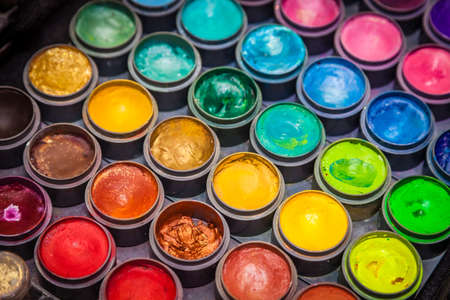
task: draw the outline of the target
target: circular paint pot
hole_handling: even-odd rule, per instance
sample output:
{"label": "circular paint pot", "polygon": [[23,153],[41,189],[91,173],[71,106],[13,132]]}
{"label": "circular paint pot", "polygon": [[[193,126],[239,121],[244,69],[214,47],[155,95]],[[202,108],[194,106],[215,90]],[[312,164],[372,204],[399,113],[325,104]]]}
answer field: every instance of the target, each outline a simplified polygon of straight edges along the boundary
{"label": "circular paint pot", "polygon": [[143,27],[143,31],[147,33],[153,32],[164,31],[173,31],[175,28],[175,24],[176,14],[180,7],[184,4],[184,0],[123,0],[123,2],[130,6],[131,10],[135,12],[139,17],[142,23]]}
{"label": "circular paint pot", "polygon": [[183,289],[180,281],[177,275],[167,266],[157,260],[146,258],[132,258],[118,265],[110,271],[101,284],[100,291],[99,300],[119,300],[126,296],[132,297],[142,300],[158,299],[163,300],[183,300]]}
{"label": "circular paint pot", "polygon": [[50,222],[52,215],[52,206],[50,198],[45,190],[35,182],[27,178],[14,176],[16,177],[4,177],[0,178],[0,214],[2,217],[0,220],[0,249],[13,252],[27,259],[33,257],[33,251],[36,239],[44,230]]}
{"label": "circular paint pot", "polygon": [[188,104],[190,112],[197,118],[209,125],[218,134],[220,141],[223,146],[227,146],[234,145],[245,142],[248,138],[248,131],[250,126],[250,122],[255,118],[262,106],[262,94],[256,82],[246,73],[240,70],[229,67],[219,67],[208,70],[200,75],[200,76],[191,86],[188,93]]}
{"label": "circular paint pot", "polygon": [[297,288],[297,271],[291,259],[281,249],[270,243],[259,241],[252,241],[243,243],[230,250],[223,256],[218,265],[215,274],[215,283],[220,299],[229,300],[235,299],[246,300],[266,299],[270,294],[272,299],[278,299],[282,300],[291,299]]}
{"label": "circular paint pot", "polygon": [[189,87],[201,72],[202,65],[200,55],[194,46],[185,38],[177,34],[166,32],[159,32],[148,35],[141,40],[131,52],[128,61],[128,69],[133,79],[141,84],[149,90],[155,96],[160,110],[172,110],[186,105],[187,93]]}
{"label": "circular paint pot", "polygon": [[245,11],[248,19],[248,23],[255,23],[262,22],[269,19],[273,18],[273,0],[238,0],[238,1]]}
{"label": "circular paint pot", "polygon": [[238,152],[225,157],[210,171],[206,186],[208,198],[211,203],[226,219],[232,234],[249,235],[253,235],[261,233],[267,230],[271,224],[274,212],[284,198],[285,192],[285,184],[280,172],[269,160],[257,154],[249,152]]}
{"label": "circular paint pot", "polygon": [[389,91],[375,97],[363,110],[360,121],[361,131],[364,137],[384,152],[393,170],[402,170],[409,169],[417,165],[424,160],[426,148],[432,139],[434,130],[434,117],[427,105],[413,95],[399,91]]}
{"label": "circular paint pot", "polygon": [[340,135],[351,132],[358,127],[360,113],[363,108],[369,101],[371,93],[370,84],[366,76],[362,70],[348,59],[337,57],[326,57],[315,61],[305,68],[298,78],[296,86],[297,90],[297,97],[303,105],[318,115],[325,127],[327,135]]}
{"label": "circular paint pot", "polygon": [[276,24],[263,24],[252,29],[238,43],[235,54],[237,65],[255,80],[256,80],[261,88],[264,100],[277,100],[286,98],[292,95],[295,90],[295,79],[301,71],[307,60],[308,56],[307,50],[300,36],[290,29],[284,26]]}
{"label": "circular paint pot", "polygon": [[23,74],[23,83],[27,92],[38,101],[41,109],[44,120],[52,122],[72,122],[80,119],[82,106],[83,102],[96,86],[98,82],[98,70],[94,61],[80,50],[70,45],[62,44],[54,44],[43,48],[38,51],[30,58],[25,66]]}
{"label": "circular paint pot", "polygon": [[448,248],[448,239],[450,235],[450,222],[448,216],[450,213],[450,189],[446,184],[434,178],[426,176],[413,176],[404,178],[394,184],[386,194],[383,200],[381,212],[379,220],[379,227],[393,231],[404,237],[412,243],[424,259],[436,256]]}
{"label": "circular paint pot", "polygon": [[427,148],[426,160],[428,169],[429,169],[432,175],[442,181],[448,185],[450,185],[450,130],[447,130],[434,138]]}
{"label": "circular paint pot", "polygon": [[416,293],[422,281],[423,273],[422,260],[413,245],[405,239],[397,234],[387,231],[373,231],[364,234],[352,242],[346,250],[342,259],[341,271],[347,285],[362,298],[367,299],[399,299],[397,300],[409,299]]}
{"label": "circular paint pot", "polygon": [[310,54],[317,54],[332,50],[333,46],[333,35],[345,16],[345,7],[342,0],[322,0],[318,1],[300,0],[275,0],[274,12],[277,21],[293,30],[302,37],[306,44]]}
{"label": "circular paint pot", "polygon": [[339,266],[342,254],[344,250],[350,242],[352,230],[352,222],[349,214],[345,208],[336,198],[329,194],[321,191],[313,190],[306,190],[288,197],[278,208],[273,219],[273,240],[280,246],[282,250],[288,253],[293,260],[299,274],[305,276],[320,276],[331,272]]}
{"label": "circular paint pot", "polygon": [[391,180],[391,169],[388,161],[382,151],[368,141],[356,138],[346,138],[337,141],[327,146],[316,159],[314,167],[314,176],[315,184],[322,190],[336,197],[347,209],[353,221],[363,220],[369,218],[377,212],[380,206],[383,196],[389,187]]}
{"label": "circular paint pot", "polygon": [[[214,277],[214,273],[218,262],[228,249],[230,241],[230,234],[228,226],[224,218],[212,207],[202,202],[191,200],[182,200],[171,204],[163,209],[157,216],[151,225],[149,235],[150,246],[152,254],[156,255],[157,259],[171,268],[177,273],[181,280],[183,287],[195,287],[203,285],[211,281]],[[188,236],[181,234],[186,230],[193,233]],[[178,247],[181,243],[182,247]]]}
{"label": "circular paint pot", "polygon": [[142,155],[142,143],[147,133],[154,125],[158,118],[158,106],[153,96],[149,93],[145,87],[131,80],[118,79],[107,81],[96,87],[84,104],[82,114],[84,124],[89,131],[99,140],[104,156],[110,159],[117,160],[123,160],[135,158]]}
{"label": "circular paint pot", "polygon": [[267,159],[268,159],[278,167],[287,183],[296,182],[306,178],[312,174],[314,161],[325,145],[325,132],[322,123],[314,113],[298,103],[287,102],[272,105],[266,108],[253,120],[250,131],[250,148]]}
{"label": "circular paint pot", "polygon": [[220,151],[220,144],[218,139],[214,132],[203,122],[193,117],[187,116],[175,116],[161,122],[150,131],[144,142],[144,153],[145,161],[161,180],[166,194],[171,196],[180,197],[190,197],[199,194],[205,190],[205,183],[209,172],[219,159]]}
{"label": "circular paint pot", "polygon": [[100,74],[104,76],[118,74],[127,70],[127,58],[130,51],[135,46],[142,36],[142,24],[135,12],[133,12],[129,6],[118,1],[108,0],[95,0],[87,3],[80,8],[72,18],[69,27],[69,32],[70,38],[73,44],[96,61]]}
{"label": "circular paint pot", "polygon": [[338,284],[334,282],[322,282],[320,283],[312,284],[298,291],[293,298],[293,300],[314,300],[325,299],[330,297],[335,300],[358,300],[360,299],[353,291],[346,287],[342,285]]}
{"label": "circular paint pot", "polygon": [[448,16],[450,12],[450,3],[445,0],[435,0],[432,4],[428,6],[424,14],[423,21],[423,27],[425,35],[428,40],[440,45],[449,47],[450,43],[450,22]]}
{"label": "circular paint pot", "polygon": [[28,176],[46,189],[51,198],[53,205],[60,207],[72,206],[82,202],[85,188],[88,181],[99,169],[102,159],[102,155],[99,143],[89,132],[83,128],[69,123],[56,123],[38,131],[27,144],[23,154],[24,168]]}
{"label": "circular paint pot", "polygon": [[446,108],[450,103],[450,47],[433,44],[426,44],[417,46],[404,55],[397,68],[397,82],[401,89],[413,94],[427,104],[433,112],[436,119],[439,120],[448,118],[448,114]]}
{"label": "circular paint pot", "polygon": [[21,90],[10,86],[0,86],[0,123],[1,127],[0,134],[0,168],[11,168],[22,164],[22,155],[26,142],[35,134],[39,127],[41,120],[41,116],[39,108],[35,101],[27,94]]}
{"label": "circular paint pot", "polygon": [[234,47],[243,36],[247,30],[247,17],[243,9],[239,3],[234,0],[188,0],[179,11],[176,18],[176,24],[178,32],[189,39],[200,52],[202,58],[203,64],[209,67],[219,66],[228,64],[234,60]]}
{"label": "circular paint pot", "polygon": [[28,267],[25,261],[19,256],[10,252],[4,251],[0,251],[0,264],[2,267],[2,272],[0,276],[0,280],[2,283],[2,288],[0,291],[0,295],[1,299],[8,300],[19,300],[24,299],[26,295],[27,295],[31,285],[30,272]]}
{"label": "circular paint pot", "polygon": [[394,79],[394,69],[402,56],[406,48],[406,39],[399,25],[392,19],[384,15],[373,12],[361,12],[348,18],[339,26],[334,37],[334,46],[336,51],[339,56],[349,59],[364,71],[368,78],[372,87],[378,87],[386,84],[390,82]]}
{"label": "circular paint pot", "polygon": [[95,221],[89,218],[80,216],[62,217],[50,225],[38,239],[34,252],[34,262],[40,276],[43,280],[44,286],[57,296],[65,299],[80,298],[91,299],[98,296],[98,291],[100,283],[109,271],[112,269],[116,262],[116,246],[110,233],[101,225]]}
{"label": "circular paint pot", "polygon": [[91,216],[110,231],[119,247],[133,246],[145,242],[148,238],[149,223],[162,208],[164,200],[164,191],[161,182],[153,172],[143,165],[132,161],[120,161],[108,165],[99,171],[89,182],[86,188],[85,195],[85,200],[86,206]]}

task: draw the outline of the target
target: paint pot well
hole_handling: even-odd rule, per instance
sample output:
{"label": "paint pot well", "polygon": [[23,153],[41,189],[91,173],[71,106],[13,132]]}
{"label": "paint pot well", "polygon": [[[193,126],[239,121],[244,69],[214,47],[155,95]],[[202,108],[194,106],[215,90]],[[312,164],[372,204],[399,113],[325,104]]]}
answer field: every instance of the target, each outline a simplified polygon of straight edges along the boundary
{"label": "paint pot well", "polygon": [[99,300],[120,300],[129,299],[129,297],[137,297],[137,299],[146,300],[156,299],[167,300],[183,300],[183,290],[179,279],[175,273],[167,266],[156,260],[145,258],[136,258],[125,261],[111,270],[103,281],[100,290]]}
{"label": "paint pot well", "polygon": [[27,174],[35,181],[46,188],[55,206],[72,206],[81,202],[87,181],[94,175],[100,166],[102,157],[100,146],[94,137],[81,127],[67,123],[56,123],[38,131],[27,144],[23,155],[24,167]]}
{"label": "paint pot well", "polygon": [[399,22],[402,27],[406,30],[417,29],[420,25],[420,21],[419,19],[423,14],[426,9],[427,5],[427,1],[425,0],[364,0],[364,5],[372,11],[380,13],[385,15]]}
{"label": "paint pot well", "polygon": [[447,130],[434,138],[427,148],[426,160],[428,169],[430,170],[432,175],[442,181],[448,185],[450,185],[450,130]]}
{"label": "paint pot well", "polygon": [[273,100],[283,99],[291,95],[294,91],[294,81],[304,66],[308,56],[307,49],[304,44],[302,38],[289,28],[278,24],[265,24],[256,27],[249,31],[238,44],[236,48],[235,54],[237,65],[251,76],[260,86],[265,100]]}
{"label": "paint pot well", "polygon": [[424,14],[423,21],[423,26],[424,32],[427,38],[433,42],[440,45],[449,47],[450,43],[450,22],[448,18],[450,11],[450,3],[445,0],[435,0],[432,4],[428,6]]}
{"label": "paint pot well", "polygon": [[91,133],[98,138],[105,157],[116,160],[136,158],[142,154],[142,142],[145,136],[157,121],[158,115],[158,106],[153,96],[142,85],[130,80],[118,79],[107,81],[96,87],[84,104],[83,109],[83,120],[84,124]]}
{"label": "paint pot well", "polygon": [[288,102],[284,103],[275,104],[266,108],[253,120],[250,131],[250,146],[259,154],[273,162],[280,170],[286,182],[297,182],[311,175],[313,167],[313,162],[325,144],[325,132],[322,124],[315,114],[300,104]]}
{"label": "paint pot well", "polygon": [[330,194],[319,191],[307,190],[295,194],[286,199],[277,210],[273,220],[273,235],[274,239],[279,246],[290,255],[293,260],[299,274],[306,276],[320,276],[328,273],[334,270],[338,267],[343,251],[351,240],[352,223],[349,214],[342,204]]}
{"label": "paint pot well", "polygon": [[434,118],[427,105],[414,96],[410,94],[398,91],[390,91],[375,97],[363,111],[361,115],[361,130],[365,138],[382,150],[386,154],[391,166],[395,170],[402,170],[411,168],[423,161],[426,149],[432,138],[434,130]]}
{"label": "paint pot well", "polygon": [[50,198],[45,190],[32,180],[22,177],[4,177],[0,179],[0,214],[2,217],[0,220],[0,249],[13,252],[27,259],[33,257],[33,251],[36,238],[41,234],[50,222],[52,215],[52,206]]}
{"label": "paint pot well", "polygon": [[122,72],[126,70],[126,62],[129,51],[132,49],[142,36],[142,25],[140,20],[134,12],[126,5],[116,1],[106,0],[96,0],[87,3],[80,8],[70,21],[69,33],[71,40],[75,46],[94,59],[99,67],[99,71],[101,75],[114,75]]}
{"label": "paint pot well", "polygon": [[291,299],[297,287],[297,272],[292,261],[282,250],[270,243],[257,241],[253,241],[240,244],[226,253],[220,261],[216,269],[215,282],[217,291],[221,298],[226,300],[237,299]]}
{"label": "paint pot well", "polygon": [[220,67],[211,69],[202,74],[191,86],[188,93],[188,103],[190,112],[196,117],[204,122],[214,129],[218,135],[222,145],[233,145],[244,142],[248,137],[248,129],[252,120],[258,113],[262,105],[262,97],[260,89],[254,80],[246,73],[240,70],[229,67]]}
{"label": "paint pot well", "polygon": [[281,24],[290,28],[303,38],[311,54],[317,54],[326,52],[332,49],[333,45],[333,35],[339,25],[345,17],[345,7],[343,1],[339,0],[322,0],[318,1],[298,0],[275,0],[274,12],[276,19]]}
{"label": "paint pot well", "polygon": [[381,14],[370,12],[363,12],[354,15],[345,20],[339,27],[334,38],[334,45],[337,53],[342,57],[349,59],[366,72],[372,87],[377,87],[388,83],[393,80],[393,69],[397,64],[406,48],[405,38],[399,25],[393,20]]}
{"label": "paint pot well", "polygon": [[424,259],[435,256],[441,253],[445,250],[448,244],[448,239],[450,235],[450,224],[447,217],[450,213],[450,190],[444,183],[431,177],[423,176],[407,177],[395,183],[386,194],[382,206],[382,216],[380,216],[380,227],[387,228],[399,234],[411,242],[416,248]]}
{"label": "paint pot well", "polygon": [[28,267],[25,261],[21,257],[10,252],[4,251],[0,251],[0,266],[2,266],[2,271],[0,275],[0,282],[2,282],[2,287],[0,290],[0,297],[7,300],[12,299],[23,299],[27,295],[31,285],[30,272]]}
{"label": "paint pot well", "polygon": [[248,152],[238,152],[225,157],[212,169],[208,177],[207,184],[207,191],[208,199],[217,210],[224,215],[230,227],[230,231],[234,234],[245,235],[260,233],[267,230],[270,226],[274,212],[284,198],[285,192],[285,184],[280,172],[269,160],[257,154]]}
{"label": "paint pot well", "polygon": [[179,11],[177,15],[176,22],[178,32],[190,40],[200,52],[204,65],[211,67],[229,64],[233,59],[234,51],[234,47],[246,32],[247,28],[247,18],[245,13],[239,3],[234,0],[215,0],[211,1],[205,0],[188,0]]}
{"label": "paint pot well", "polygon": [[40,275],[50,290],[58,296],[65,298],[77,296],[91,297],[98,294],[99,283],[112,268],[116,261],[116,247],[113,239],[109,232],[101,225],[89,218],[80,216],[76,217],[68,217],[62,218],[51,224],[39,238],[35,248],[34,262]]}
{"label": "paint pot well", "polygon": [[320,300],[325,298],[331,300],[358,300],[359,298],[355,293],[348,288],[342,285],[331,282],[323,282],[310,285],[297,292],[293,299],[298,300]]}
{"label": "paint pot well", "polygon": [[162,207],[164,199],[164,191],[161,183],[154,173],[144,166],[134,162],[126,161],[112,163],[99,171],[89,182],[86,188],[85,196],[85,200],[88,211],[98,222],[107,227],[113,236],[118,246],[130,246],[142,243],[148,238],[148,234],[149,224]]}
{"label": "paint pot well", "polygon": [[[345,251],[342,261],[341,269],[345,279],[350,288],[363,298],[378,299],[407,299],[415,294],[421,283],[423,274],[422,261],[419,255],[413,246],[405,239],[397,234],[386,231],[373,231],[365,234],[353,241]],[[376,266],[378,271],[374,272],[372,266]],[[384,274],[378,277],[377,274]]]}
{"label": "paint pot well", "polygon": [[[227,250],[230,242],[230,235],[228,226],[224,218],[212,207],[202,202],[191,200],[183,200],[171,204],[162,210],[151,225],[149,235],[151,251],[155,254],[158,259],[173,269],[180,278],[184,287],[195,287],[206,284],[212,280],[217,263]],[[192,230],[193,233],[190,237],[197,240],[203,238],[203,243],[194,243],[189,239],[185,240],[185,236],[176,233],[176,238],[166,238],[167,234],[174,230],[176,224],[185,230]],[[179,243],[184,245],[182,248],[174,247],[172,243],[173,239]],[[208,240],[204,241],[205,235],[200,233],[208,230]]]}
{"label": "paint pot well", "polygon": [[39,108],[35,101],[26,93],[14,87],[6,86],[0,86],[0,168],[9,168],[17,166],[22,163],[21,156],[26,143],[35,133],[40,125],[41,117]]}
{"label": "paint pot well", "polygon": [[146,162],[150,167],[160,178],[164,186],[165,193],[172,196],[181,197],[189,197],[201,193],[205,188],[205,183],[207,175],[214,164],[218,161],[220,152],[220,146],[218,138],[212,130],[203,122],[195,118],[188,116],[175,116],[159,123],[147,136],[144,143],[144,155]]}
{"label": "paint pot well", "polygon": [[95,87],[98,81],[98,70],[94,61],[80,50],[70,45],[62,44],[55,44],[43,48],[36,52],[29,60],[24,68],[23,77],[23,83],[27,91],[32,97],[38,101],[41,108],[44,120],[54,122],[64,122],[75,121],[79,119],[83,102]]}
{"label": "paint pot well", "polygon": [[128,69],[132,78],[150,90],[157,100],[159,108],[163,110],[171,110],[186,105],[187,92],[189,87],[200,73],[202,65],[200,55],[193,45],[185,38],[177,34],[165,32],[159,32],[147,36],[142,39],[131,52],[128,61]]}
{"label": "paint pot well", "polygon": [[344,58],[336,57],[328,57],[317,60],[304,69],[298,78],[297,83],[297,96],[301,103],[309,109],[317,114],[324,124],[327,135],[340,135],[351,131],[358,127],[359,115],[364,106],[368,103],[370,96],[370,85],[368,79],[360,68],[349,60]]}
{"label": "paint pot well", "polygon": [[388,161],[382,152],[374,145],[364,140],[355,138],[346,138],[337,141],[327,146],[320,154],[317,158],[314,167],[314,176],[315,182],[320,189],[332,195],[345,205],[350,214],[353,221],[363,220],[370,217],[375,214],[379,207],[383,196],[390,184],[391,180],[391,169]]}

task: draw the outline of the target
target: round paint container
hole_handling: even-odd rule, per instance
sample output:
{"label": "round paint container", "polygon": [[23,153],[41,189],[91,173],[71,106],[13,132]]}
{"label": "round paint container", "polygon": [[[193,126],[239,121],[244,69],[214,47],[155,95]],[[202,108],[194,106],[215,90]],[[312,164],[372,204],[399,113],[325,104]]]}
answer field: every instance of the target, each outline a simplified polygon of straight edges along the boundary
{"label": "round paint container", "polygon": [[308,55],[307,50],[300,36],[287,27],[275,24],[264,24],[254,28],[247,33],[237,46],[235,55],[238,66],[250,75],[253,79],[257,81],[261,88],[264,100],[277,100],[286,98],[293,94],[295,90],[295,79],[301,71],[307,60]]}
{"label": "round paint container", "polygon": [[277,21],[293,30],[302,37],[305,42],[310,53],[315,54],[326,52],[333,48],[333,35],[345,16],[345,7],[342,0],[321,0],[317,1],[303,0],[275,0],[274,12]]}
{"label": "round paint container", "polygon": [[0,251],[0,266],[2,266],[2,272],[0,275],[0,280],[2,283],[2,288],[0,291],[0,295],[1,299],[10,300],[19,300],[23,299],[27,295],[31,285],[30,272],[28,267],[25,261],[21,257],[14,254],[10,252],[4,251]]}
{"label": "round paint container", "polygon": [[434,117],[427,105],[411,94],[399,91],[389,91],[374,98],[364,109],[361,115],[360,125],[362,133],[364,137],[384,152],[393,170],[402,170],[409,169],[419,164],[424,159],[426,148],[432,139],[434,130]]}
{"label": "round paint container", "polygon": [[97,171],[101,165],[102,156],[100,147],[96,139],[84,129],[78,126],[67,123],[56,123],[38,131],[27,144],[23,154],[24,167],[27,174],[35,181],[46,188],[54,205],[60,207],[72,206],[82,202],[85,188],[88,181]]}
{"label": "round paint container", "polygon": [[247,17],[243,9],[239,3],[234,0],[187,0],[177,14],[176,23],[178,32],[189,39],[199,50],[204,64],[209,67],[224,65],[228,64],[234,60],[234,49],[236,44],[243,36],[247,29]]}
{"label": "round paint container", "polygon": [[39,127],[41,120],[41,116],[39,108],[35,101],[27,94],[21,90],[14,87],[6,86],[0,86],[0,123],[1,127],[0,134],[0,168],[11,168],[22,164],[22,155],[26,142],[35,134]]}
{"label": "round paint container", "polygon": [[135,46],[142,36],[142,24],[136,13],[131,10],[129,6],[117,1],[107,0],[95,0],[87,3],[80,8],[71,20],[69,30],[70,38],[74,45],[95,60],[99,69],[100,75],[113,75],[124,72],[127,68],[127,58],[130,51]]}
{"label": "round paint container", "polygon": [[435,137],[434,139],[429,145],[427,151],[426,160],[428,168],[431,172],[432,175],[442,181],[448,185],[450,185],[450,130],[448,130]]}
{"label": "round paint container", "polygon": [[428,6],[425,12],[423,19],[423,28],[427,38],[433,42],[445,46],[450,46],[450,22],[448,16],[450,12],[450,3],[445,0],[435,0],[432,4]]}
{"label": "round paint container", "polygon": [[269,19],[273,18],[273,0],[238,0],[238,1],[244,9],[248,18],[248,23],[255,23],[262,22]]}
{"label": "round paint container", "polygon": [[115,267],[104,279],[101,286],[99,300],[117,300],[130,299],[150,300],[154,299],[167,300],[183,300],[183,289],[180,281],[177,275],[168,267],[157,260],[145,258],[135,258],[126,261]]}
{"label": "round paint container", "polygon": [[150,167],[159,177],[163,183],[165,194],[177,197],[190,197],[199,194],[205,190],[205,183],[209,172],[219,159],[220,151],[220,143],[215,133],[203,122],[193,117],[187,116],[175,116],[159,123],[154,129],[150,131],[145,140],[143,148],[145,160]]}
{"label": "round paint container", "polygon": [[0,214],[2,217],[0,220],[0,249],[13,252],[27,259],[32,257],[36,238],[41,234],[50,222],[52,215],[52,206],[50,198],[45,190],[33,181],[23,177],[2,177],[0,180]]}
{"label": "round paint container", "polygon": [[386,194],[383,200],[380,218],[380,227],[389,229],[399,234],[411,242],[419,252],[424,259],[436,256],[444,251],[448,246],[448,239],[450,235],[450,222],[448,217],[450,214],[450,190],[448,186],[442,182],[431,177],[425,176],[414,176],[404,178],[394,184]]}
{"label": "round paint container", "polygon": [[298,78],[296,87],[297,89],[297,96],[301,103],[309,109],[317,114],[324,124],[327,135],[341,135],[352,131],[358,127],[360,112],[370,99],[370,85],[366,76],[362,70],[348,59],[337,57],[325,57],[317,60],[304,69]]}
{"label": "round paint container", "polygon": [[49,290],[59,297],[67,299],[74,297],[92,298],[98,296],[98,289],[101,281],[116,263],[116,246],[110,233],[101,225],[90,218],[79,216],[72,216],[59,219],[50,225],[39,238],[34,251],[34,262],[40,276],[44,279],[44,283]]}
{"label": "round paint container", "polygon": [[220,261],[217,267],[215,275],[215,282],[217,291],[221,299],[228,300],[236,299],[239,300],[246,300],[275,299],[280,300],[291,299],[297,288],[297,271],[291,259],[279,248],[270,243],[259,241],[252,241],[240,244],[226,253]]}
{"label": "round paint container", "polygon": [[164,191],[161,183],[157,176],[145,166],[135,162],[127,161],[113,163],[105,167],[96,174],[89,182],[86,188],[85,196],[85,200],[88,211],[98,222],[107,227],[113,236],[118,246],[122,247],[127,246],[133,246],[145,242],[148,238],[149,225],[151,221],[163,206],[164,198]]}
{"label": "round paint container", "polygon": [[128,69],[132,78],[150,90],[157,100],[159,109],[164,110],[172,110],[186,105],[187,93],[189,87],[192,83],[199,75],[202,67],[200,55],[193,45],[185,38],[177,34],[166,32],[157,32],[149,35],[143,38],[131,52],[128,61]]}
{"label": "round paint container", "polygon": [[374,145],[364,140],[355,138],[346,138],[337,141],[327,146],[316,159],[314,167],[314,176],[315,182],[320,189],[336,197],[347,209],[353,221],[357,221],[369,218],[378,211],[383,196],[389,187],[391,180],[391,169],[388,161],[381,150]]}
{"label": "round paint container", "polygon": [[173,31],[175,28],[175,24],[176,14],[179,9],[183,4],[185,0],[123,0],[123,2],[129,5],[132,11],[133,11],[139,16],[143,26],[143,31],[147,33],[153,32],[164,31]]}
{"label": "round paint container", "polygon": [[[230,234],[228,226],[224,218],[212,207],[202,202],[191,200],[183,200],[171,204],[163,209],[151,224],[149,236],[151,250],[161,262],[167,265],[175,271],[179,276],[184,287],[195,287],[203,285],[211,281],[214,277],[214,273],[218,262],[228,249],[230,238]],[[189,236],[182,234],[184,231],[193,232]]]}
{"label": "round paint container", "polygon": [[422,260],[413,245],[405,239],[397,234],[386,231],[374,231],[364,234],[352,242],[346,250],[342,259],[341,271],[347,284],[361,297],[365,299],[408,299],[416,293],[421,283],[423,274]]}
{"label": "round paint container", "polygon": [[240,70],[229,67],[219,67],[210,69],[202,74],[191,86],[188,93],[188,103],[190,112],[196,117],[204,122],[214,129],[218,135],[222,145],[226,146],[238,144],[247,140],[250,123],[260,110],[262,105],[262,97],[260,89],[254,80],[246,73]]}
{"label": "round paint container", "polygon": [[450,47],[433,44],[426,44],[417,46],[407,53],[400,62],[397,69],[397,82],[401,89],[413,94],[424,102],[428,104],[437,120],[448,118],[448,114],[446,108],[450,103]]}
{"label": "round paint container", "polygon": [[210,172],[207,182],[207,192],[208,198],[211,203],[225,217],[230,228],[231,233],[243,235],[253,235],[261,233],[267,230],[271,224],[274,212],[284,198],[285,192],[285,184],[280,172],[269,160],[257,154],[249,152],[238,152],[227,156],[220,161]]}
{"label": "round paint container", "polygon": [[324,275],[336,269],[339,265],[343,251],[350,242],[352,229],[352,222],[348,213],[344,206],[335,198],[331,195],[321,191],[313,190],[306,190],[295,194],[286,199],[278,208],[273,219],[273,238],[280,247],[291,256],[299,274],[306,276],[319,276]]}
{"label": "round paint container", "polygon": [[298,291],[292,300],[320,300],[324,299],[333,300],[359,300],[360,298],[352,291],[348,288],[342,285],[338,284],[334,282],[322,282],[320,283],[312,284]]}
{"label": "round paint container", "polygon": [[91,133],[99,140],[104,156],[110,159],[119,160],[123,160],[135,158],[142,155],[142,143],[150,128],[152,128],[158,119],[158,106],[153,96],[149,93],[145,87],[131,80],[118,79],[108,81],[96,87],[84,104],[82,113],[84,124]]}
{"label": "round paint container", "polygon": [[80,50],[70,45],[62,44],[55,44],[43,48],[36,52],[29,60],[24,68],[23,77],[23,83],[28,93],[39,102],[44,120],[52,122],[70,122],[80,119],[82,106],[83,102],[96,86],[98,81],[98,72],[97,67],[94,61]]}
{"label": "round paint container", "polygon": [[391,82],[394,78],[394,68],[398,63],[406,48],[406,41],[403,32],[397,23],[387,16],[373,12],[363,12],[354,15],[348,18],[339,26],[334,37],[334,46],[339,56],[349,59],[362,69],[363,69],[368,77],[372,87],[377,87]]}
{"label": "round paint container", "polygon": [[264,110],[253,120],[250,131],[250,145],[251,149],[273,162],[279,169],[283,175],[285,181],[289,183],[299,181],[311,175],[313,171],[314,160],[318,155],[325,145],[325,132],[322,124],[318,117],[312,112],[298,103],[287,102],[271,105]]}

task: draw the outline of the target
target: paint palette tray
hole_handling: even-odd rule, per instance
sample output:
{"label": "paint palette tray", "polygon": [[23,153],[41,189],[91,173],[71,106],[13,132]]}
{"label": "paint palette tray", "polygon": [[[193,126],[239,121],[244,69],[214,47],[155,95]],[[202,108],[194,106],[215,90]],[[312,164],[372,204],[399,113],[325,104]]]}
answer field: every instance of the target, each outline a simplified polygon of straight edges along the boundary
{"label": "paint palette tray", "polygon": [[[117,264],[121,263],[129,259],[147,257],[156,258],[155,254],[151,252],[149,241],[132,247],[117,247]],[[214,277],[208,284],[193,288],[184,288],[184,299],[208,300],[217,298]],[[33,284],[27,299],[58,299],[50,294],[40,286],[40,282],[33,258],[27,261],[31,271]],[[62,208],[54,206],[52,222],[64,216],[90,216],[84,202],[75,206]],[[352,240],[369,231],[376,230],[379,217],[377,213],[370,218],[362,221],[353,222]],[[297,290],[311,284],[328,281],[335,282],[339,281],[339,268],[334,271],[323,276],[315,277],[299,276]],[[272,228],[260,234],[248,236],[231,235],[230,248],[247,241],[259,241],[272,242]],[[300,191],[319,188],[315,186],[312,175],[299,182],[286,184],[286,198]],[[445,253],[433,258],[423,260],[424,273],[421,288],[425,285]],[[393,181],[409,176],[423,174],[425,166],[423,161],[412,169],[392,172]],[[228,147],[221,147],[220,159],[230,154],[243,151],[249,151],[250,146],[249,141]],[[183,107],[175,110],[159,112],[158,122],[177,115],[190,115],[188,107]],[[0,176],[26,176],[24,166],[10,169],[0,169]],[[419,43],[421,30],[417,30],[406,36],[408,49],[412,48]],[[362,133],[357,129],[348,134],[337,136],[327,136],[326,145],[344,137],[361,137]],[[371,90],[371,98],[381,93],[395,88],[394,83],[391,83]],[[450,118],[436,121],[436,129],[438,133],[450,128]],[[358,0],[346,4],[346,15],[350,16],[358,11]],[[112,79],[131,79],[127,72],[113,77],[99,77],[99,83]],[[207,196],[205,192],[199,195],[189,198],[207,203]],[[164,207],[181,199],[179,198],[165,196]],[[309,57],[310,62],[320,58],[334,54],[330,51],[323,54]],[[283,99],[276,99],[277,102],[298,102],[295,96]],[[134,159],[134,161],[147,165],[143,155]],[[101,168],[114,161],[102,159]],[[98,295],[93,294],[88,298],[84,297],[83,300],[97,299]],[[263,101],[263,107],[271,105],[275,101]],[[84,127],[82,120],[77,120],[74,124]],[[275,20],[268,20],[267,23],[271,23]]]}

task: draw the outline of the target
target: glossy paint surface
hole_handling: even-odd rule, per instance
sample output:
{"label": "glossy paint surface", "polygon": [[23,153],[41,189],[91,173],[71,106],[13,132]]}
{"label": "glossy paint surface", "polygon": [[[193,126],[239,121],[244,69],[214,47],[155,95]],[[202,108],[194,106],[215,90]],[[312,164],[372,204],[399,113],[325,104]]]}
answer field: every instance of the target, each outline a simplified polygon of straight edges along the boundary
{"label": "glossy paint surface", "polygon": [[438,139],[433,150],[434,150],[434,156],[440,167],[448,174],[450,174],[450,131],[446,131],[445,133],[441,134],[441,135]]}
{"label": "glossy paint surface", "polygon": [[331,300],[356,300],[356,298],[350,293],[344,289],[337,286],[331,285],[321,285],[309,289],[305,292],[301,294],[301,295],[297,300],[324,300],[322,299]]}
{"label": "glossy paint surface", "polygon": [[335,0],[320,0],[316,1],[304,0],[281,0],[281,7],[284,14],[293,22],[299,25],[307,27],[320,27],[328,25],[337,19],[340,13],[339,1]]}
{"label": "glossy paint surface", "polygon": [[431,22],[438,32],[446,38],[450,40],[450,18],[448,17],[450,13],[450,1],[446,0],[440,0],[436,2],[431,10],[430,17]]}
{"label": "glossy paint surface", "polygon": [[15,90],[5,88],[0,90],[0,139],[12,138],[13,137],[24,131],[31,122],[33,118],[33,107],[31,101],[25,95]]}
{"label": "glossy paint surface", "polygon": [[131,0],[134,2],[141,5],[151,7],[155,7],[164,6],[172,3],[176,1],[174,0]]}

